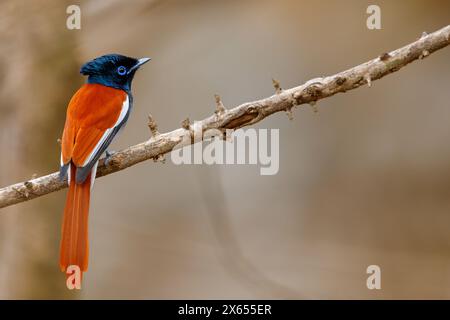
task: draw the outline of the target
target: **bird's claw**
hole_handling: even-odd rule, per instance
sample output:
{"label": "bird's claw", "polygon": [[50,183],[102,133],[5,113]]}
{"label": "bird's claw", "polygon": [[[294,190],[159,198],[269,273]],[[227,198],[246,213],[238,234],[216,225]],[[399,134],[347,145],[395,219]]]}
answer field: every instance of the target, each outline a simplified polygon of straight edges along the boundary
{"label": "bird's claw", "polygon": [[110,151],[106,150],[105,153],[105,161],[104,163],[108,166],[110,162],[111,159],[111,155],[112,156],[117,152],[113,151]]}

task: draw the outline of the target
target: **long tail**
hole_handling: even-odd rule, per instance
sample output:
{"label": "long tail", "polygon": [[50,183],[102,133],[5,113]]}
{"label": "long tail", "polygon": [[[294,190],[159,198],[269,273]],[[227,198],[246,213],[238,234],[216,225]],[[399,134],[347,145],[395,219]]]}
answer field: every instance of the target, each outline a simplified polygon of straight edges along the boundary
{"label": "long tail", "polygon": [[71,179],[68,192],[64,211],[62,227],[62,235],[60,249],[60,265],[61,271],[65,272],[67,268],[72,265],[78,266],[82,272],[86,271],[88,266],[88,221],[91,183],[90,174],[84,182],[80,184],[75,183],[76,171],[76,167],[72,163],[70,170]]}

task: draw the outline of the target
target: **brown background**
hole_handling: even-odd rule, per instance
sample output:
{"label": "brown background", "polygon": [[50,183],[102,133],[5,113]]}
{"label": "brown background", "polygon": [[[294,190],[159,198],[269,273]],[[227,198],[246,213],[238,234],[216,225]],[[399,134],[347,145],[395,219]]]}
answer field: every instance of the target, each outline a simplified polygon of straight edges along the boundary
{"label": "brown background", "polygon": [[[295,120],[290,122],[284,114],[274,115],[256,127],[280,129],[280,172],[275,176],[260,176],[257,165],[181,166],[147,162],[98,180],[92,198],[90,225],[91,257],[82,292],[68,292],[58,266],[59,231],[65,191],[0,210],[0,298],[398,298],[450,298],[450,92],[450,49],[443,50],[367,87],[319,101],[317,114],[308,105],[294,111]],[[316,77],[336,73],[417,39],[423,31],[432,32],[450,23],[450,1],[375,1],[381,7],[382,31],[366,29],[366,7],[374,1],[199,1],[81,1],[82,30],[66,30],[66,8],[72,1],[23,1],[7,0],[0,3],[0,185],[6,185],[59,169],[59,147],[55,140],[61,135],[67,102],[84,80],[78,72],[82,63],[99,55],[115,52],[137,57],[150,56],[154,59],[137,74],[134,83],[135,107],[127,127],[111,148],[117,150],[149,138],[145,115],[152,112],[162,131],[173,130],[183,118],[202,119],[214,110],[214,93],[220,93],[227,107],[273,94],[271,78],[278,78],[286,89]],[[366,289],[366,268],[373,263],[382,268],[382,291]]]}

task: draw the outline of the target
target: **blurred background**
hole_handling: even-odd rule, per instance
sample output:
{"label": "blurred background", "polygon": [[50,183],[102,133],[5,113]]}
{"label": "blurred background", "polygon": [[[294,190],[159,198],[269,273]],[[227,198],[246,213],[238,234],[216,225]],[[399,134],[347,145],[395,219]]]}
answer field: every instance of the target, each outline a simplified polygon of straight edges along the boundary
{"label": "blurred background", "polygon": [[[280,171],[275,176],[261,176],[256,165],[191,166],[146,162],[97,180],[91,202],[90,229],[90,266],[80,292],[68,291],[58,265],[60,227],[65,195],[63,191],[0,210],[0,298],[120,299],[273,298],[369,299],[386,298],[450,298],[450,91],[450,51],[449,47],[372,84],[372,88],[364,87],[320,101],[315,114],[308,105],[295,109],[293,122],[281,113],[264,120],[257,128],[280,128]],[[318,1],[270,0],[222,1],[202,0],[117,1],[3,0],[0,4],[0,181],[1,187],[58,170],[60,150],[56,141],[62,134],[67,102],[84,80],[78,71],[82,63],[102,54],[117,53],[138,57],[150,56],[154,59],[137,73],[134,84],[135,107],[125,130],[112,146],[114,151],[149,139],[146,114],[152,113],[163,132],[179,127],[182,119],[200,120],[214,112],[214,94],[219,92],[226,107],[273,95],[272,76],[288,89],[315,77],[331,75],[418,39],[423,31],[432,32],[450,23],[450,2],[445,0],[353,1]],[[66,29],[66,8],[73,3],[81,6],[81,30]],[[374,3],[381,7],[382,30],[368,30],[366,7]],[[366,268],[373,264],[381,266],[381,290],[366,289]]]}

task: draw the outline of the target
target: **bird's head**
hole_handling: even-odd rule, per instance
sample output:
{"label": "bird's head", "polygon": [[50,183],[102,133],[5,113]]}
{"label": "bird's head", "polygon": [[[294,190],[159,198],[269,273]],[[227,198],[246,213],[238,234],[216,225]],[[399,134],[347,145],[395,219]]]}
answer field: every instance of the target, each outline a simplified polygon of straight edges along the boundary
{"label": "bird's head", "polygon": [[131,91],[131,83],[136,72],[142,65],[150,60],[150,58],[145,58],[137,59],[117,54],[110,54],[98,57],[84,64],[81,69],[80,73],[88,76],[88,83],[95,83],[127,91]]}

